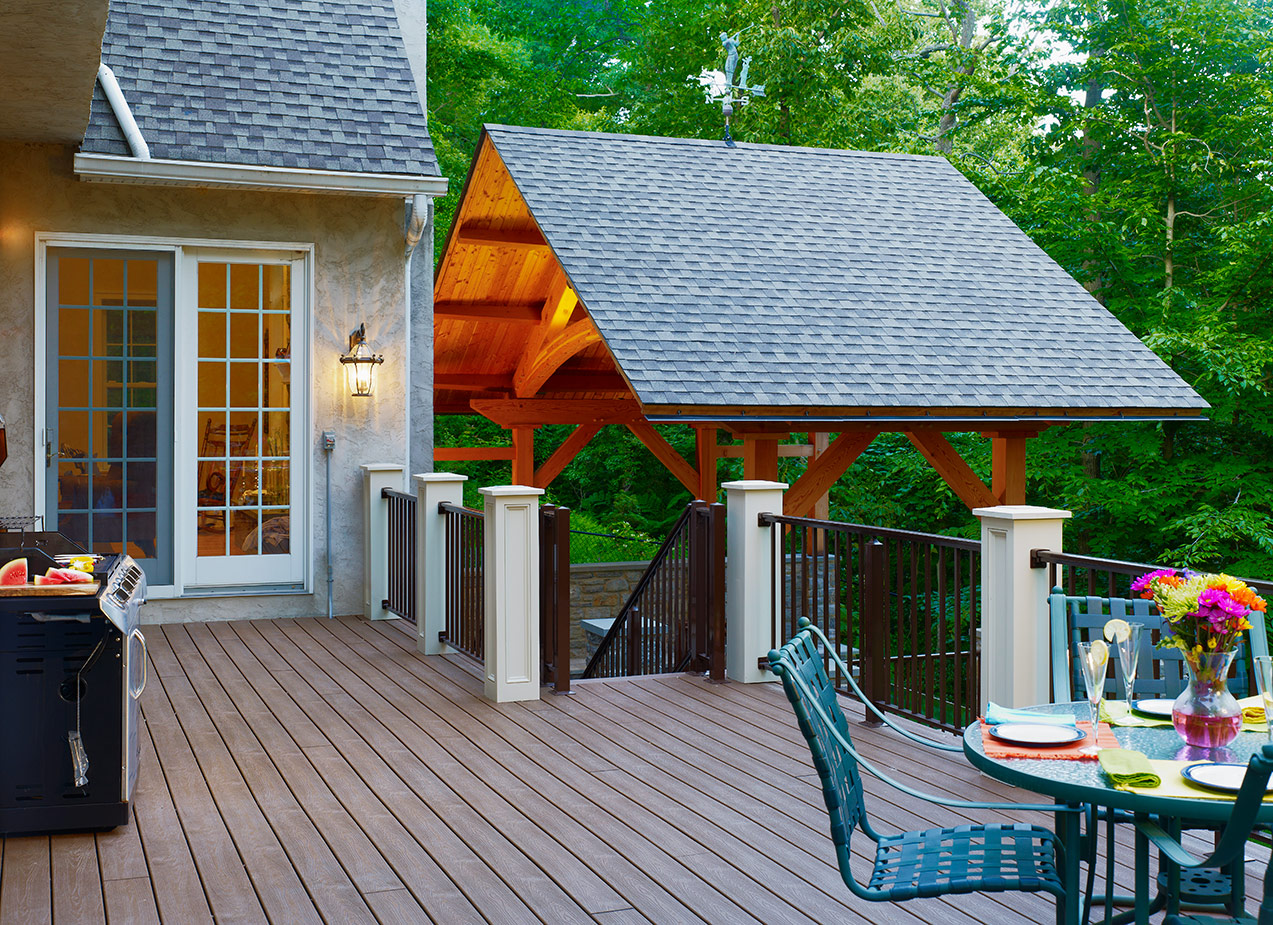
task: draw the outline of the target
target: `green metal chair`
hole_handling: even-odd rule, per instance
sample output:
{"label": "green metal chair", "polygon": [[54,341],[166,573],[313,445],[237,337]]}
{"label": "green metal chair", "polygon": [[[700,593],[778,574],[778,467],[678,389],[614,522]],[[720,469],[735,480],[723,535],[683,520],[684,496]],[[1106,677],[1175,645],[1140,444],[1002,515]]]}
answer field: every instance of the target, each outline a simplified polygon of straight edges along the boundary
{"label": "green metal chair", "polygon": [[[1063,921],[1067,898],[1058,870],[1062,848],[1052,830],[1028,824],[973,825],[884,835],[873,829],[866,811],[859,767],[903,793],[940,805],[970,809],[1062,811],[1082,812],[1079,807],[968,802],[943,798],[920,792],[887,776],[861,756],[851,743],[848,725],[839,705],[837,693],[824,668],[818,641],[826,639],[803,618],[797,635],[782,648],[769,652],[770,669],[780,678],[806,740],[822,784],[838,866],[846,886],[856,896],[872,902],[892,902],[973,892],[1047,892],[1057,897],[1057,921]],[[866,886],[858,883],[850,868],[850,839],[857,828],[876,845],[874,865]]]}
{"label": "green metal chair", "polygon": [[[1151,844],[1159,850],[1161,856],[1185,873],[1211,869],[1231,869],[1242,870],[1246,843],[1256,823],[1256,817],[1273,771],[1273,745],[1265,745],[1260,753],[1252,756],[1230,817],[1222,830],[1213,853],[1199,860],[1183,847],[1179,839],[1150,817],[1140,814],[1135,816],[1137,881],[1135,899],[1138,912],[1149,912],[1148,852]],[[1170,900],[1163,925],[1273,925],[1273,866],[1265,874],[1263,899],[1256,918],[1234,909],[1234,915],[1224,918],[1184,915],[1176,908],[1177,900]]]}

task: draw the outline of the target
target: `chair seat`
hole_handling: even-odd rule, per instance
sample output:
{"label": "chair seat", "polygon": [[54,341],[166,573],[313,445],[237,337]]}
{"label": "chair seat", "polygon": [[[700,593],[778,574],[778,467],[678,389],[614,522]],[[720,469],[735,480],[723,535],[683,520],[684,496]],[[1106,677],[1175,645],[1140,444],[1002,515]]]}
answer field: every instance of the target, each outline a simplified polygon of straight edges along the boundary
{"label": "chair seat", "polygon": [[1243,915],[1236,917],[1217,917],[1205,914],[1194,915],[1190,914],[1168,915],[1163,921],[1163,925],[1257,925],[1257,919],[1251,916]]}
{"label": "chair seat", "polygon": [[884,891],[895,901],[978,891],[1045,891],[1063,896],[1063,887],[1056,868],[1056,841],[1053,832],[1038,826],[1015,824],[1011,825],[974,825],[902,833],[880,838],[869,887]]}

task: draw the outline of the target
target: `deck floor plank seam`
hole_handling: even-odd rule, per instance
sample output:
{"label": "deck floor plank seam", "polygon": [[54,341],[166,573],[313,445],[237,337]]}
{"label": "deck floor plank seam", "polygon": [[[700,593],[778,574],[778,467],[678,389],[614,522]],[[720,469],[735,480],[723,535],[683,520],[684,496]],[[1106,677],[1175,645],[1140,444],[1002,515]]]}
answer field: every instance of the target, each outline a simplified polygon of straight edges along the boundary
{"label": "deck floor plank seam", "polygon": [[[535,863],[484,817],[408,747],[369,708],[329,676],[328,671],[343,672],[339,666],[332,666],[330,657],[302,649],[294,637],[280,626],[290,621],[268,622],[253,624],[309,683],[330,684],[332,704],[341,704],[339,711],[353,733],[363,739],[404,783],[407,789],[421,804],[446,808],[438,817],[465,845],[470,853],[508,888],[531,917],[539,917],[536,908],[552,910],[565,919],[586,915]],[[383,699],[368,688],[364,691],[371,706]],[[310,654],[318,655],[326,669],[311,659]],[[386,710],[385,719],[395,722]],[[299,665],[291,659],[304,659]]]}
{"label": "deck floor plank seam", "polygon": [[[621,892],[634,889],[633,874],[657,889],[655,896],[646,895],[647,908],[660,913],[662,921],[679,912],[680,917],[692,913],[636,865],[637,858],[658,864],[660,874],[666,876],[671,857],[657,858],[665,849],[648,835],[590,795],[588,785],[597,779],[571,762],[555,761],[556,751],[545,761],[544,748],[553,749],[553,744],[536,740],[515,725],[520,706],[511,705],[501,710],[493,710],[477,696],[473,684],[461,684],[446,692],[435,689],[429,680],[430,671],[406,653],[385,652],[398,669],[391,678],[405,689],[411,686],[424,707],[445,716],[457,731],[481,729],[492,734],[501,745],[492,747],[489,735],[471,736],[473,754],[485,755],[484,767],[517,777],[532,798],[553,794],[562,799],[558,806],[580,826],[578,831],[590,836],[608,855],[589,853],[576,843],[572,850]],[[348,621],[331,629],[359,640],[354,646],[381,638],[374,631],[366,632]],[[713,900],[725,908],[733,902],[706,878],[695,892],[717,893]],[[603,862],[610,854],[627,865],[623,871],[606,871]],[[671,898],[672,906],[649,905],[650,898]],[[633,804],[629,811],[632,817],[640,818],[641,808]],[[590,833],[580,815],[601,831]],[[750,915],[741,908],[736,911],[739,920]],[[610,843],[608,839],[619,839],[620,852]],[[522,735],[509,735],[510,724]],[[471,709],[472,703],[480,703],[486,709]],[[577,807],[588,803],[590,808],[581,813]],[[608,817],[614,824],[598,823]],[[630,892],[624,892],[627,899],[635,899]],[[672,836],[678,834],[674,828],[668,830]]]}
{"label": "deck floor plank seam", "polygon": [[[477,913],[481,921],[524,921],[535,916],[503,880],[490,872],[483,860],[444,817],[414,791],[393,766],[390,755],[383,755],[366,736],[375,732],[356,728],[352,720],[337,708],[345,700],[353,709],[361,709],[345,694],[324,696],[308,685],[313,672],[295,672],[298,685],[285,691],[329,737],[333,749],[366,790],[371,793],[436,869]],[[247,649],[255,654],[262,647],[277,651],[259,625],[245,623],[235,626],[235,632]],[[435,880],[433,885],[445,890],[445,885]],[[467,920],[465,912],[456,921]],[[420,873],[428,875],[431,870],[421,869]]]}

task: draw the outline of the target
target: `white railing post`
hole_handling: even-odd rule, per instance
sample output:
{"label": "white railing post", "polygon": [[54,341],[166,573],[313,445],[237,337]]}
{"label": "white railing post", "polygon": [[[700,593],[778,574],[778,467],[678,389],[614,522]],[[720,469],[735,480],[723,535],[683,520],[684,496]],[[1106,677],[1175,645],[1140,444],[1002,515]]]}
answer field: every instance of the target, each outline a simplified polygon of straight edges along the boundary
{"label": "white railing post", "polygon": [[388,595],[388,500],[382,497],[382,489],[387,488],[402,490],[404,467],[396,464],[366,464],[360,466],[363,477],[363,551],[364,617],[369,620],[389,619],[397,616],[384,608],[383,604]]}
{"label": "white railing post", "polygon": [[1038,548],[1062,551],[1062,523],[1072,515],[1068,511],[1024,505],[1007,505],[973,510],[981,522],[981,570],[982,592],[980,678],[982,709],[991,702],[1008,707],[1025,707],[1050,701],[1050,642],[1047,604],[1048,570],[1030,568],[1030,550]]}
{"label": "white railing post", "polygon": [[500,486],[479,489],[484,498],[484,569],[485,697],[497,703],[540,699],[540,654],[538,502],[544,490],[526,486]]}
{"label": "white railing post", "polygon": [[746,480],[723,483],[727,495],[726,634],[726,672],[729,679],[749,683],[776,680],[772,674],[758,668],[758,660],[768,655],[772,645],[775,600],[781,584],[775,589],[774,574],[782,575],[781,549],[775,549],[772,538],[774,527],[760,527],[757,520],[762,513],[782,514],[783,508],[783,492],[789,487],[786,483]]}
{"label": "white railing post", "polygon": [[461,506],[463,499],[463,486],[468,477],[450,473],[430,473],[413,475],[417,500],[416,509],[416,590],[415,609],[417,625],[417,650],[424,654],[441,654],[452,650],[439,640],[439,634],[444,631],[446,618],[446,542],[445,517],[439,513],[438,505],[443,502]]}

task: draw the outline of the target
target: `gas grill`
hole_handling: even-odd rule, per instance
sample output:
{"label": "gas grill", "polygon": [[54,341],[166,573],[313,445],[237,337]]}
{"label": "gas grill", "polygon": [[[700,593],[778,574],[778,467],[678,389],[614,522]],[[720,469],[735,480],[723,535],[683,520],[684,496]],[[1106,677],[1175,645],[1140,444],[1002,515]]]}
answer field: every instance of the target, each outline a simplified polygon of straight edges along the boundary
{"label": "gas grill", "polygon": [[[102,558],[95,566],[96,587],[71,585],[0,589],[0,814],[0,835],[98,830],[127,823],[138,762],[139,699],[146,682],[145,640],[137,626],[147,587],[144,572],[129,555],[120,555]],[[56,533],[0,534],[0,562],[26,556],[31,574],[41,574],[70,555],[84,554],[78,546]],[[22,543],[5,549],[6,540]]]}

